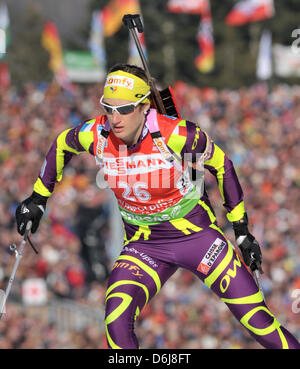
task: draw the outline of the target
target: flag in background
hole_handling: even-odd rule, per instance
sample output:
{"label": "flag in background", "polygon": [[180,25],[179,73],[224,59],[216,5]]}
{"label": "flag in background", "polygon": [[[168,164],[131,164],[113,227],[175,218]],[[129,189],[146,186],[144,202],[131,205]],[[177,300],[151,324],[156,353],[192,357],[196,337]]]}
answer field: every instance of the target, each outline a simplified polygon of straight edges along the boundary
{"label": "flag in background", "polygon": [[269,79],[272,75],[272,36],[270,31],[269,30],[265,30],[262,34],[259,46],[259,49],[257,61],[257,67],[256,72],[257,78],[262,79],[260,80],[265,80]]}
{"label": "flag in background", "polygon": [[105,69],[106,67],[106,53],[104,44],[103,23],[103,15],[101,10],[97,10],[93,12],[92,17],[91,28],[89,42],[88,44],[92,54],[95,61],[101,68],[101,69]]}
{"label": "flag in background", "polygon": [[207,0],[187,0],[189,1],[183,0],[169,0],[167,4],[167,9],[171,12],[180,13],[197,14],[201,14],[204,12],[206,12]]}
{"label": "flag in background", "polygon": [[213,32],[212,20],[210,12],[203,15],[200,23],[198,32],[197,37],[199,47],[201,51],[199,55],[195,59],[195,65],[201,73],[209,73],[213,69],[215,60]]}
{"label": "flag in background", "polygon": [[138,0],[112,0],[102,9],[103,17],[103,22],[104,36],[109,37],[116,33],[120,29],[122,22],[123,15],[128,14],[135,14],[139,12],[139,4]]}
{"label": "flag in background", "polygon": [[0,62],[0,87],[7,88],[10,86],[10,75],[9,70],[8,63],[4,62]]}
{"label": "flag in background", "polygon": [[[139,53],[134,40],[133,37],[129,31],[129,44],[128,63],[131,64],[139,66],[143,69],[143,64],[139,55]],[[147,55],[146,48],[144,32],[141,33],[137,32],[136,33],[144,55],[147,60]],[[136,14],[140,14],[142,23],[143,23],[143,21],[140,8],[138,2],[137,4],[137,8],[135,12]]]}
{"label": "flag in background", "polygon": [[267,19],[273,17],[275,13],[274,4],[273,0],[240,0],[227,15],[225,21],[227,25],[232,26],[240,26],[250,22],[261,21],[259,20]]}
{"label": "flag in background", "polygon": [[61,43],[56,25],[53,21],[47,21],[44,26],[41,43],[43,47],[48,51],[50,55],[49,67],[55,74],[63,64],[63,57]]}
{"label": "flag in background", "polygon": [[10,37],[9,26],[10,24],[8,11],[6,3],[1,3],[0,6],[0,87],[8,88],[10,84],[10,75],[8,63],[5,60],[7,49],[8,44],[9,46],[10,41]]}
{"label": "flag in background", "polygon": [[200,49],[200,53],[195,59],[194,63],[197,69],[202,73],[209,73],[213,69],[214,65],[214,48],[213,29],[211,13],[209,0],[191,0],[187,1],[183,0],[169,0],[167,4],[167,9],[172,12],[194,14],[202,14],[197,35],[197,41]]}
{"label": "flag in background", "polygon": [[51,21],[47,21],[44,26],[41,42],[43,47],[49,52],[50,56],[49,67],[53,72],[56,80],[60,86],[61,86],[69,92],[74,94],[75,87],[69,80],[63,61],[63,53],[60,39],[58,31],[55,23]]}

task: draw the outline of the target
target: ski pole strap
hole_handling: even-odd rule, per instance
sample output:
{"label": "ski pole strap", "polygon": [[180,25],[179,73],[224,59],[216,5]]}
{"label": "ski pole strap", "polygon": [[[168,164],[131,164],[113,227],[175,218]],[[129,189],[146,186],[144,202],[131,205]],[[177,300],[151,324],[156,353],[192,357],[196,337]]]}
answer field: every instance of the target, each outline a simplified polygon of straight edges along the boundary
{"label": "ski pole strap", "polygon": [[36,254],[38,254],[38,253],[37,249],[36,249],[28,235],[27,234],[27,239],[31,247]]}

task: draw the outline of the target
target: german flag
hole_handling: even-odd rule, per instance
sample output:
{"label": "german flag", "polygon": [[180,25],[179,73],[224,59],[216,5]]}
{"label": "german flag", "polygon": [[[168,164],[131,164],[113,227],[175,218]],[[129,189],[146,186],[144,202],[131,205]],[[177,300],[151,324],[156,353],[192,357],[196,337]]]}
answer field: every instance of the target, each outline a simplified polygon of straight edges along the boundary
{"label": "german flag", "polygon": [[55,73],[60,69],[63,64],[63,56],[61,44],[57,28],[55,23],[51,21],[47,21],[44,26],[41,43],[44,48],[49,52],[50,56],[49,68]]}

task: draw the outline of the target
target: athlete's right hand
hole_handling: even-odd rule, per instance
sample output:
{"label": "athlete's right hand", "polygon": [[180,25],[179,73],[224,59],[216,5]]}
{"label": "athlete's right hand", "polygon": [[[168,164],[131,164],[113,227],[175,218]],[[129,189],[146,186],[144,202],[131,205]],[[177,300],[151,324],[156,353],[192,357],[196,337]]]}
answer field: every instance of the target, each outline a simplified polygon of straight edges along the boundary
{"label": "athlete's right hand", "polygon": [[46,203],[48,198],[41,195],[33,191],[32,195],[20,203],[16,210],[16,214],[17,230],[20,235],[24,235],[28,221],[32,221],[31,233],[35,233],[46,208]]}

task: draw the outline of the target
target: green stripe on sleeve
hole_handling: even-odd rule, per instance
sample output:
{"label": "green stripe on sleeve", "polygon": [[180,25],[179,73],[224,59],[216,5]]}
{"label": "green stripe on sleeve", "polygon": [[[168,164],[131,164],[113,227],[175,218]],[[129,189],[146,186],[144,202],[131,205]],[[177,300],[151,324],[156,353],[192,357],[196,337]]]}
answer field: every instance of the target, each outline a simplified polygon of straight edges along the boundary
{"label": "green stripe on sleeve", "polygon": [[244,201],[241,201],[231,212],[226,215],[228,220],[231,222],[237,221],[243,218],[245,211],[245,206]]}
{"label": "green stripe on sleeve", "polygon": [[46,197],[50,197],[52,193],[46,188],[40,178],[38,178],[35,183],[33,188],[34,192],[35,192],[41,195]]}
{"label": "green stripe on sleeve", "polygon": [[82,145],[86,152],[89,152],[90,145],[91,145],[94,139],[93,132],[91,131],[82,131],[84,132],[79,132],[78,137],[78,139],[81,145]]}
{"label": "green stripe on sleeve", "polygon": [[66,141],[66,137],[70,129],[63,131],[58,137],[57,140],[56,165],[57,175],[57,181],[60,182],[62,178],[64,165],[64,159],[65,155],[64,151],[67,151],[77,155],[81,153],[67,145]]}
{"label": "green stripe on sleeve", "polygon": [[181,153],[184,146],[186,142],[187,137],[185,136],[179,135],[178,127],[186,127],[186,122],[185,120],[181,120],[177,125],[173,131],[173,133],[171,134],[167,143],[168,147],[169,147],[179,156],[181,156]]}

